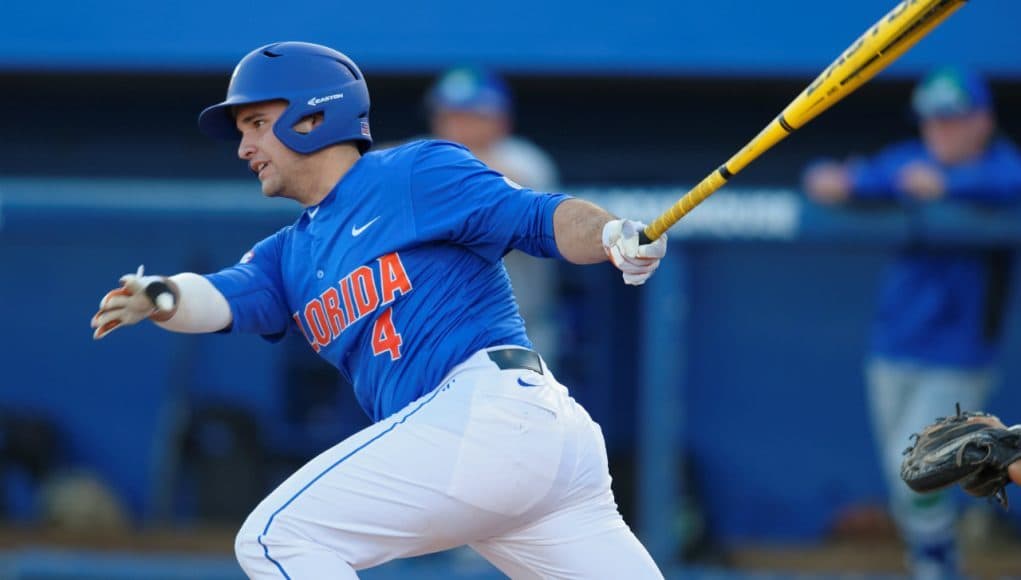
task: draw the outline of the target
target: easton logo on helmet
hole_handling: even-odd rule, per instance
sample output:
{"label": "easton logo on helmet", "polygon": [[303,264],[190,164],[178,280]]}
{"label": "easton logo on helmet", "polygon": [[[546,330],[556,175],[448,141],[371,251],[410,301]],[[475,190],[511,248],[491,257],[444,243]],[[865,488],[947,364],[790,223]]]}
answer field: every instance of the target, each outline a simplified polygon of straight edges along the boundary
{"label": "easton logo on helmet", "polygon": [[315,106],[327,102],[344,98],[344,93],[336,93],[338,94],[326,95],[328,96],[310,98],[306,103],[310,106]]}

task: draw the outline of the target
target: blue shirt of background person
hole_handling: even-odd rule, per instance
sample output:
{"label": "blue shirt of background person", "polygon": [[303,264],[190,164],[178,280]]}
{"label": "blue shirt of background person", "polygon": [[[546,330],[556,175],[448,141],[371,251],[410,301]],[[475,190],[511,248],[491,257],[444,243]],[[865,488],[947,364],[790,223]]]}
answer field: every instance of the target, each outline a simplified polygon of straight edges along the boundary
{"label": "blue shirt of background person", "polygon": [[[844,164],[829,162],[813,165],[805,174],[805,189],[813,199],[826,203],[840,202],[848,198],[892,200],[909,207],[945,199],[1001,206],[1021,199],[1021,154],[1006,137],[997,135],[990,89],[976,73],[947,67],[928,75],[913,93],[912,106],[920,125],[921,138],[889,146],[873,157]],[[1005,249],[956,247],[913,242],[901,250],[882,280],[872,340],[872,353],[885,358],[946,367],[977,368],[990,364],[995,356],[1009,275],[1010,256]]]}

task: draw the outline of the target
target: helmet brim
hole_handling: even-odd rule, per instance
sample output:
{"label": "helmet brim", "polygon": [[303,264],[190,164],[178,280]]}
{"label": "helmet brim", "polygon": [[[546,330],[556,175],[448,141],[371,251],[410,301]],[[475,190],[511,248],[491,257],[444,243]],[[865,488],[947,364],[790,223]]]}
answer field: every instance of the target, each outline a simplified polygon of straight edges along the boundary
{"label": "helmet brim", "polygon": [[233,114],[232,108],[240,103],[225,101],[224,102],[208,107],[201,112],[198,119],[198,125],[201,132],[208,137],[225,140],[233,140],[240,137]]}

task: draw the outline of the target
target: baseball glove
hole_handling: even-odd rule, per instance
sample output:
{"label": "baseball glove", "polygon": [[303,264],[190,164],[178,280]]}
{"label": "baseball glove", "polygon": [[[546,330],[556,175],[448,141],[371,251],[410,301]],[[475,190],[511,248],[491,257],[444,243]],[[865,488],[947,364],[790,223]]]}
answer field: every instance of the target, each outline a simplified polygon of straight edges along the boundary
{"label": "baseball glove", "polygon": [[1004,486],[1010,482],[1007,469],[1012,462],[1021,459],[1021,425],[1007,429],[997,417],[981,412],[962,412],[957,404],[956,416],[939,418],[920,432],[912,435],[913,445],[905,450],[901,470],[901,477],[910,488],[918,492],[934,491],[959,482],[969,494],[980,497],[992,497],[1005,509],[1009,506]]}

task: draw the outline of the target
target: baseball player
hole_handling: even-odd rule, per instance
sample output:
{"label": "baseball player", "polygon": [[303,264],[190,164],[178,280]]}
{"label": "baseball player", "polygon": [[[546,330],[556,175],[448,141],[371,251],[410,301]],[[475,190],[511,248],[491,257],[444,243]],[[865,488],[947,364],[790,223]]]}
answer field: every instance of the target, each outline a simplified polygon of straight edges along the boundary
{"label": "baseball player", "polygon": [[621,518],[612,495],[603,438],[599,428],[554,377],[527,338],[500,258],[511,249],[586,265],[610,259],[628,284],[640,285],[653,273],[666,249],[665,238],[640,246],[638,222],[617,219],[595,205],[560,194],[545,194],[522,188],[484,165],[460,145],[427,139],[372,153],[367,85],[355,63],[332,48],[288,41],[261,47],[244,57],[233,72],[226,100],[201,112],[198,126],[209,136],[240,140],[238,154],[259,178],[264,195],[291,198],[305,207],[297,221],[256,244],[236,265],[208,275],[149,276],[140,268],[104,297],[91,324],[98,340],[117,328],[147,319],[175,332],[258,333],[273,342],[288,332],[302,333],[313,350],[337,367],[354,386],[359,403],[376,423],[309,461],[256,506],[237,535],[236,556],[247,575],[260,579],[356,578],[355,571],[393,560],[468,544],[512,578],[662,578],[656,565]]}

